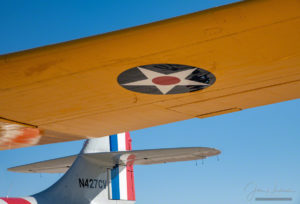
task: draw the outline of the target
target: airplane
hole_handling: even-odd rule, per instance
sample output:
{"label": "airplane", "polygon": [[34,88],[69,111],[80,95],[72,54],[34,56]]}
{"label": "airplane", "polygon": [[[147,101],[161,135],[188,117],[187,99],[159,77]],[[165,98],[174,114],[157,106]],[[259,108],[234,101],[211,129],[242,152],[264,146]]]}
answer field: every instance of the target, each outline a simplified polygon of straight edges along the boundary
{"label": "airplane", "polygon": [[65,173],[60,180],[59,180],[49,188],[41,192],[31,196],[22,198],[0,198],[0,204],[58,204],[62,203],[83,204],[92,204],[127,203],[125,204],[135,203],[135,191],[133,165],[144,165],[203,159],[220,154],[219,150],[213,148],[201,147],[160,149],[142,150],[132,150],[131,140],[129,132],[125,132],[114,135],[86,140],[80,153],[76,155],[55,159],[14,167],[9,169],[10,171],[28,173]]}
{"label": "airplane", "polygon": [[296,0],[248,0],[162,21],[100,35],[34,49],[0,56],[0,150],[10,149],[92,138],[99,138],[119,132],[125,132],[193,118],[206,118],[264,105],[300,98],[300,25],[299,16],[300,2]]}

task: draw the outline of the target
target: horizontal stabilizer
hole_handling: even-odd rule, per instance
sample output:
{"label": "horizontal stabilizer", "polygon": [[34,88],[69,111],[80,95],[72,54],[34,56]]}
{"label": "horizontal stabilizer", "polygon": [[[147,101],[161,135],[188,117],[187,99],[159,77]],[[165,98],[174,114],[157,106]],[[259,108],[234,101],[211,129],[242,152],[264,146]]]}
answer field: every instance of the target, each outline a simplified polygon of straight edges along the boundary
{"label": "horizontal stabilizer", "polygon": [[15,167],[9,168],[8,171],[26,173],[62,173],[66,172],[76,159],[77,155],[72,155],[74,156],[69,156],[60,158],[43,161],[29,164]]}
{"label": "horizontal stabilizer", "polygon": [[[123,166],[128,165],[138,165],[157,164],[162,163],[183,161],[196,160],[203,159],[210,156],[214,156],[220,154],[220,151],[212,148],[202,147],[193,147],[189,148],[171,148],[165,149],[143,150],[112,152],[95,153],[81,154],[77,156],[84,157],[91,162],[101,166],[110,168],[119,165]],[[7,169],[10,171],[28,173],[63,173],[67,171],[72,164],[76,158],[76,154],[72,156],[66,157],[44,161],[20,166]]]}

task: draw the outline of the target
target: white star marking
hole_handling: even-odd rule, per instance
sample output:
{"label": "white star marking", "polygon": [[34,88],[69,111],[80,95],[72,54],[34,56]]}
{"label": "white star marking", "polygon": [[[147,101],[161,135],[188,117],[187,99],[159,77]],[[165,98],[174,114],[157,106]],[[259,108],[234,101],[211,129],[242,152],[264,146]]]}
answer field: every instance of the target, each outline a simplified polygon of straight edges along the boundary
{"label": "white star marking", "polygon": [[[176,86],[180,86],[197,85],[207,86],[208,84],[203,83],[189,80],[185,78],[191,74],[191,73],[197,69],[197,68],[178,72],[170,74],[164,74],[146,69],[145,68],[137,67],[147,78],[147,79],[142,80],[134,82],[127,83],[125,84],[121,84],[124,86],[156,86],[163,94],[167,94],[170,91]],[[158,77],[162,77],[165,76],[171,76],[180,79],[180,82],[176,83],[177,84],[166,85],[162,85],[156,84],[152,82],[153,79]]]}

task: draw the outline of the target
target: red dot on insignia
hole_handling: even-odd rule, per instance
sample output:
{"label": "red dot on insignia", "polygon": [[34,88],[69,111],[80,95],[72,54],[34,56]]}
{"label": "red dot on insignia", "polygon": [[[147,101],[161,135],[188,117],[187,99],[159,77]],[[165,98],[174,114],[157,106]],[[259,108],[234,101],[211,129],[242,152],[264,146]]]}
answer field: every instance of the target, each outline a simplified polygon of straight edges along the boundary
{"label": "red dot on insignia", "polygon": [[180,79],[176,77],[170,76],[160,76],[162,77],[157,77],[153,79],[152,80],[153,83],[159,85],[174,85],[180,82]]}

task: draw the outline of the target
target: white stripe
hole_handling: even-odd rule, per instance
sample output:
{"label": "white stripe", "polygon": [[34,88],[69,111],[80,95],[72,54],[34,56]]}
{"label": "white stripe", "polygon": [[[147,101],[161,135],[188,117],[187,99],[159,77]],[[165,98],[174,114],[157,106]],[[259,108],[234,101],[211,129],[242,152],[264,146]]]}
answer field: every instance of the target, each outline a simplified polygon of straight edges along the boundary
{"label": "white stripe", "polygon": [[123,133],[119,133],[118,136],[118,151],[126,151],[126,140],[125,142],[126,138],[125,132]]}
{"label": "white stripe", "polygon": [[109,199],[112,199],[112,189],[111,174],[111,169],[109,169],[107,170],[108,174],[108,184],[109,190],[108,188],[109,192]]}
{"label": "white stripe", "polygon": [[127,193],[127,170],[126,166],[119,166],[119,177],[120,193],[120,200],[128,200]]}
{"label": "white stripe", "polygon": [[0,204],[8,204],[8,203],[1,199],[0,200]]}

